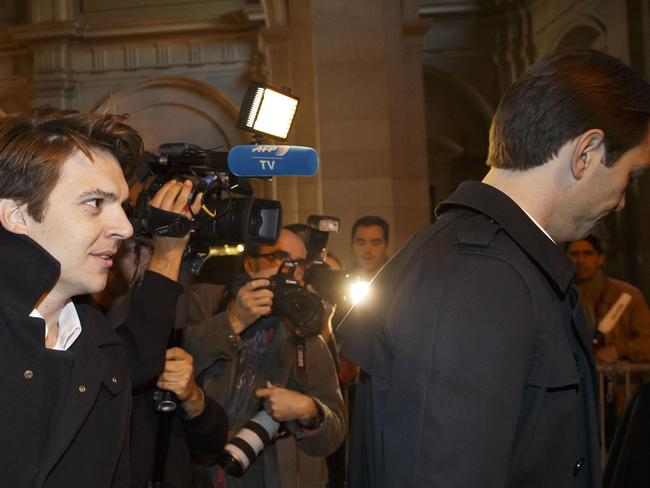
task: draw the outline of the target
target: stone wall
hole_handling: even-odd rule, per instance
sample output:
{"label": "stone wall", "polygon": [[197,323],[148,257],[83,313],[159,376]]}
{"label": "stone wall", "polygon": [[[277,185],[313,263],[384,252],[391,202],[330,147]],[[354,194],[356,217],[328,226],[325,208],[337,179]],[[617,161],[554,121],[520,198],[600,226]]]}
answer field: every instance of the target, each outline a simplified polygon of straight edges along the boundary
{"label": "stone wall", "polygon": [[[302,100],[288,143],[311,146],[319,151],[322,171],[312,178],[281,178],[255,185],[259,195],[282,200],[286,223],[304,221],[310,213],[325,213],[342,218],[342,234],[332,237],[330,248],[346,262],[350,260],[349,233],[354,219],[367,214],[380,214],[392,224],[391,251],[396,251],[415,232],[433,219],[433,208],[463,180],[484,177],[489,124],[502,92],[534,60],[564,46],[596,47],[620,57],[647,73],[650,65],[648,0],[487,0],[149,0],[0,0],[0,113],[23,110],[43,102],[87,111],[101,107],[131,113],[133,123],[141,130],[150,149],[165,141],[184,141],[211,147],[227,147],[250,139],[235,128],[236,111],[249,80],[265,80],[278,87],[287,86]],[[641,223],[648,220],[646,183],[643,179],[633,187],[627,210],[607,221],[598,231],[612,244],[611,272],[649,288],[650,260],[641,259],[650,249],[650,235]]]}

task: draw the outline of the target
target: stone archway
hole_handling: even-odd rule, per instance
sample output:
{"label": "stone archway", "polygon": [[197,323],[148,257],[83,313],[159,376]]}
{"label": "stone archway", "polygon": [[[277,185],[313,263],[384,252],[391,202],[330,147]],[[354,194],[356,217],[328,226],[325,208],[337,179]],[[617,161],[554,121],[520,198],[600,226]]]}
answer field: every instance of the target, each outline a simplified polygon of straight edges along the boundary
{"label": "stone archway", "polygon": [[487,154],[489,130],[493,109],[481,94],[460,77],[428,65],[424,70],[424,85],[426,108],[429,181],[431,204],[433,208],[450,194],[461,181],[468,179],[482,179],[486,172],[485,161]]}
{"label": "stone archway", "polygon": [[208,84],[186,77],[163,77],[145,81],[121,90],[109,96],[98,106],[96,110],[107,110],[114,113],[129,113],[130,122],[142,135],[147,150],[156,150],[159,144],[167,142],[188,142],[207,148],[222,148],[226,150],[245,141],[245,137],[235,126],[239,106],[219,90]]}

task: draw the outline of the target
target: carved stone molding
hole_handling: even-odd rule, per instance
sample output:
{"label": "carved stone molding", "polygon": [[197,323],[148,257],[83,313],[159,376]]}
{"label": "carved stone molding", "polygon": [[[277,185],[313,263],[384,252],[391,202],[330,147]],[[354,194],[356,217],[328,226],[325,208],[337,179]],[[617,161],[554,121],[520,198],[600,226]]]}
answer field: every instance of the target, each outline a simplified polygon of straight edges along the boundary
{"label": "carved stone molding", "polygon": [[289,24],[289,15],[287,3],[287,0],[261,0],[261,3],[263,10],[267,28],[275,29],[276,28],[286,28]]}
{"label": "carved stone molding", "polygon": [[34,23],[53,22],[66,21],[74,19],[75,11],[74,0],[30,0],[30,5],[31,21]]}
{"label": "carved stone molding", "polygon": [[[133,83],[107,96],[95,109],[118,113],[129,112],[136,118],[147,113],[165,114],[170,120],[182,120],[186,123],[202,121],[201,127],[197,127],[197,132],[201,131],[216,134],[218,141],[207,147],[223,144],[229,147],[242,142],[247,137],[234,127],[239,111],[238,105],[222,91],[207,83],[187,77],[180,76],[176,77],[161,77]],[[165,134],[155,134],[155,127],[163,122],[164,128],[169,129],[165,121],[156,120],[147,115],[148,125],[141,130],[151,136],[155,142],[172,142],[159,139]],[[178,133],[186,133],[186,127],[178,127]],[[192,140],[187,142],[206,144],[202,141]],[[186,117],[178,117],[179,112]]]}

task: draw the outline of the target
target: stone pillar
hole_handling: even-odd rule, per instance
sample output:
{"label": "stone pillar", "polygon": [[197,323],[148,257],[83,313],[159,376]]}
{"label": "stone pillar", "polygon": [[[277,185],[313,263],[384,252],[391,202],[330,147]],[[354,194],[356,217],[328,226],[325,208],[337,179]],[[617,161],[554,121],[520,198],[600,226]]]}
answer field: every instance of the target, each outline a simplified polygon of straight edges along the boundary
{"label": "stone pillar", "polygon": [[[316,128],[317,127],[314,84],[314,74],[312,50],[312,30],[310,4],[309,0],[290,0],[286,3],[281,1],[272,1],[266,2],[267,27],[260,32],[260,46],[268,65],[268,83],[278,88],[289,87],[295,95],[300,96],[300,102],[292,130],[286,143],[318,148]],[[321,173],[311,177],[282,177],[274,179],[272,197],[281,200],[283,204],[283,220],[286,224],[306,221],[308,215],[322,213]]]}
{"label": "stone pillar", "polygon": [[396,2],[392,0],[312,0],[313,53],[318,115],[318,138],[321,160],[321,176],[323,188],[323,207],[326,214],[339,216],[342,221],[342,235],[333,239],[331,248],[346,261],[350,260],[349,234],[354,221],[363,215],[374,214],[384,217],[391,225],[391,251],[396,251],[417,230],[427,225],[430,220],[423,103],[422,74],[420,55],[421,40],[425,27],[417,19],[412,1]]}

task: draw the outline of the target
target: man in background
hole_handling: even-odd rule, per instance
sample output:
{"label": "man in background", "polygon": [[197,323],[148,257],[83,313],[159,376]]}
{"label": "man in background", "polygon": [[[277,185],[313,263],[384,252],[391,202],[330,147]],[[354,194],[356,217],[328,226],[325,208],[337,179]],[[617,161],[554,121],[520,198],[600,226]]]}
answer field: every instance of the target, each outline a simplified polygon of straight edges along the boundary
{"label": "man in background", "polygon": [[[650,311],[640,290],[628,283],[608,277],[603,272],[606,257],[600,240],[595,236],[590,234],[584,238],[568,243],[567,254],[576,266],[576,282],[591,334],[595,339],[595,355],[600,361],[611,363],[621,360],[637,363],[650,363]],[[610,399],[613,393],[616,401],[616,414],[621,413],[627,399],[624,384],[612,383],[608,390]],[[616,304],[618,312],[611,320],[602,321]],[[640,383],[640,377],[633,374],[633,387]]]}
{"label": "man in background", "polygon": [[604,343],[596,350],[596,358],[606,362],[611,362],[622,359],[632,362],[650,362],[650,311],[643,295],[639,289],[628,283],[605,276],[603,269],[606,257],[600,240],[595,236],[590,234],[583,239],[571,242],[567,247],[567,254],[576,266],[576,282],[587,320],[592,335],[597,335],[597,326],[624,293],[630,296],[622,301],[622,311],[617,321],[613,324],[613,328],[604,335]]}
{"label": "man in background", "polygon": [[370,280],[388,260],[387,251],[389,236],[389,225],[383,218],[376,216],[364,216],[357,220],[352,227],[351,240],[352,238],[352,248],[354,255],[354,262],[348,267],[348,271],[352,274],[357,274],[361,279]]}

